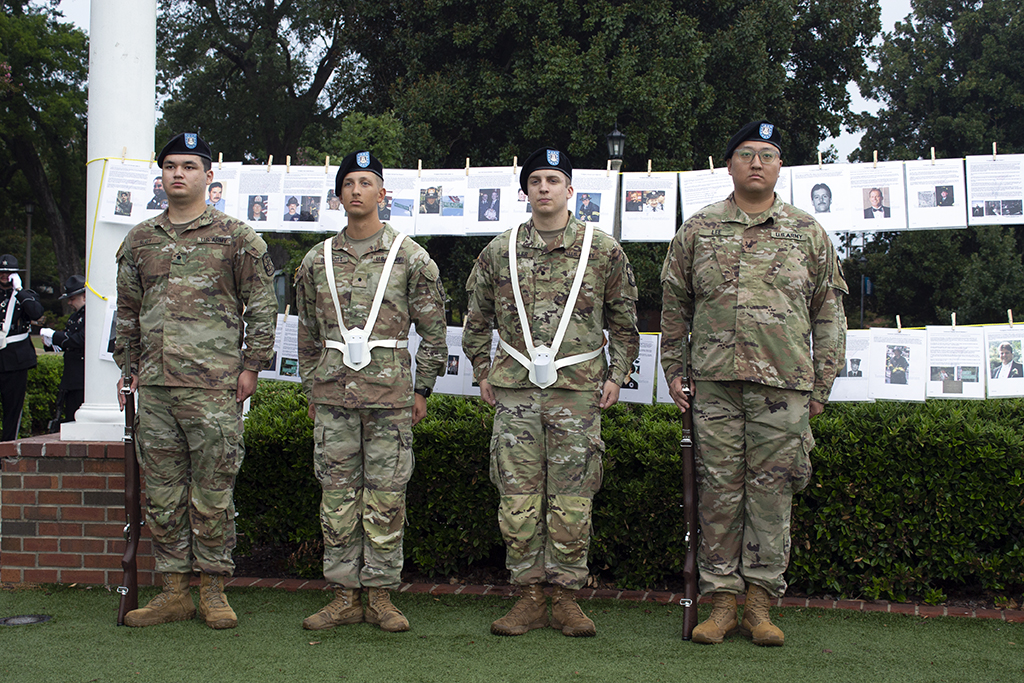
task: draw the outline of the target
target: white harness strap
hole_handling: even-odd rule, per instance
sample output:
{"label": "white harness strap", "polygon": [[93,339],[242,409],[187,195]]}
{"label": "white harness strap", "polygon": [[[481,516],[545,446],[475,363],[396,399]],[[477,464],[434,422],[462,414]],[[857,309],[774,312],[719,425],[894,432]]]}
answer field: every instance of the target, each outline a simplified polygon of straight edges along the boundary
{"label": "white harness strap", "polygon": [[17,291],[12,289],[11,297],[8,301],[5,318],[0,333],[0,350],[2,350],[10,343],[21,341],[29,338],[29,332],[26,332],[8,337],[12,324],[14,311],[16,304],[15,297],[16,299]]}
{"label": "white harness strap", "polygon": [[323,248],[327,281],[335,308],[343,341],[325,339],[324,343],[327,349],[334,349],[342,352],[344,365],[354,370],[360,370],[370,363],[371,357],[370,351],[374,348],[408,348],[408,340],[377,340],[369,341],[393,268],[398,252],[405,235],[398,233],[389,251],[364,328],[347,329],[344,322],[337,291],[332,254],[332,237],[324,241]]}
{"label": "white harness strap", "polygon": [[593,239],[593,223],[587,223],[585,230],[580,258],[568,298],[553,340],[550,347],[543,345],[535,347],[520,288],[517,261],[517,243],[518,225],[512,229],[509,239],[509,265],[514,297],[524,336],[525,345],[529,357],[525,356],[499,336],[499,342],[503,349],[514,359],[529,370],[529,378],[532,383],[541,388],[546,388],[556,382],[558,369],[595,358],[603,352],[603,345],[595,350],[555,360],[573,312],[583,280]]}

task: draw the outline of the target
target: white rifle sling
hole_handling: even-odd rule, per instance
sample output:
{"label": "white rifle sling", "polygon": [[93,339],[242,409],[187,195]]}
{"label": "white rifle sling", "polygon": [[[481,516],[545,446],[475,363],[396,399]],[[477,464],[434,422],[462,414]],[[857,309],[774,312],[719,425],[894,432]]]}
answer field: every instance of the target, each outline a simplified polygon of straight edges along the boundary
{"label": "white rifle sling", "polygon": [[381,274],[369,314],[363,328],[347,329],[344,322],[337,291],[332,254],[332,237],[324,241],[323,246],[327,282],[336,312],[338,324],[343,340],[324,339],[325,348],[341,351],[345,365],[354,370],[360,370],[370,364],[372,348],[408,348],[408,340],[369,340],[371,336],[396,258],[405,235],[400,233],[396,237],[390,249]]}
{"label": "white rifle sling", "polygon": [[0,332],[0,350],[3,350],[7,344],[25,340],[29,338],[29,331],[15,335],[7,336],[12,326],[13,315],[16,304],[16,299],[17,291],[12,289],[12,293],[7,305],[5,318]]}
{"label": "white rifle sling", "polygon": [[546,388],[557,382],[557,369],[593,359],[603,352],[603,345],[595,350],[562,358],[556,360],[557,354],[574,310],[585,272],[593,239],[593,225],[588,223],[585,229],[581,253],[574,279],[558,326],[550,347],[545,345],[535,347],[520,288],[517,261],[517,245],[518,225],[512,229],[509,239],[509,265],[515,303],[524,335],[525,346],[528,356],[525,356],[499,336],[499,344],[515,360],[528,369],[530,382],[541,388]]}

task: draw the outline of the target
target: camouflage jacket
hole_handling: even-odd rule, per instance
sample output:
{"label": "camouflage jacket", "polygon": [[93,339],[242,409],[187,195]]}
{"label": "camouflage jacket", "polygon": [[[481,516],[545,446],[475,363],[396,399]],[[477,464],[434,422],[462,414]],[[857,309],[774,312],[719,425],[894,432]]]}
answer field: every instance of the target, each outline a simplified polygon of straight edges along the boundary
{"label": "camouflage jacket", "polygon": [[241,370],[259,371],[268,368],[273,357],[277,304],[272,285],[274,267],[265,242],[247,224],[209,207],[189,228],[176,236],[166,212],[131,228],[117,252],[117,312],[115,360],[124,371],[124,352],[130,346],[132,363],[142,385],[215,389],[235,389]]}
{"label": "camouflage jacket", "polygon": [[[298,339],[299,368],[305,391],[311,402],[353,408],[399,408],[413,405],[413,378],[409,349],[373,348],[369,365],[358,371],[345,366],[341,351],[324,348],[324,339],[341,341],[342,337],[334,305],[327,282],[322,242],[306,254],[295,276],[297,314],[299,318]],[[447,359],[445,295],[438,268],[424,248],[408,237],[400,247],[370,340],[408,339],[410,324],[414,323],[421,340],[416,357],[415,388],[432,388]],[[381,236],[361,258],[351,246],[345,230],[332,239],[333,266],[343,321],[349,329],[363,327],[366,322],[388,253],[398,233],[386,223]]]}
{"label": "camouflage jacket", "polygon": [[686,221],[671,242],[661,275],[663,290],[661,357],[668,382],[685,375],[688,362],[692,379],[710,381],[749,381],[780,388],[812,392],[811,399],[826,403],[835,377],[844,362],[846,326],[841,294],[848,291],[834,246],[821,226],[809,215],[777,197],[768,211],[749,217],[730,198],[706,207]]}
{"label": "camouflage jacket", "polygon": [[[585,275],[564,339],[558,352],[559,358],[591,351],[605,345],[604,328],[610,331],[610,367],[603,353],[593,359],[558,369],[558,379],[550,388],[584,391],[599,390],[606,379],[622,385],[639,352],[639,335],[636,325],[636,285],[631,266],[621,246],[611,237],[596,228]],[[469,298],[468,312],[464,322],[463,348],[473,367],[476,381],[487,379],[493,386],[507,388],[529,388],[528,370],[498,346],[492,367],[490,356],[493,324],[505,342],[525,354],[524,334],[514,299],[508,254],[510,230],[491,241],[479,255],[467,282]],[[571,216],[565,232],[548,246],[535,230],[532,220],[520,226],[517,249],[520,284],[526,314],[536,345],[549,344],[553,341],[579,261],[586,224]]]}

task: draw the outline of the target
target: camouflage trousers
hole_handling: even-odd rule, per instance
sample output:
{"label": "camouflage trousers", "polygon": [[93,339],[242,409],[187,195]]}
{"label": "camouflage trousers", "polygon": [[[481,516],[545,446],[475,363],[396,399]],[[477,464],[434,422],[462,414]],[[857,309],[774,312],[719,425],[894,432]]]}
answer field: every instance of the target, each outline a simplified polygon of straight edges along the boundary
{"label": "camouflage trousers", "polygon": [[209,390],[179,387],[141,386],[139,392],[136,439],[141,466],[144,472],[147,502],[147,524],[152,535],[157,572],[187,573],[193,571],[230,576],[235,568],[230,554],[236,543],[233,495],[235,479],[244,457],[242,407],[235,399],[235,390]]}
{"label": "camouflage trousers", "polygon": [[783,576],[789,561],[792,496],[808,484],[812,471],[809,453],[814,444],[808,422],[810,392],[779,389],[751,382],[727,382],[697,382],[694,407],[701,543],[698,559],[701,593],[722,592],[743,593],[747,582],[759,585],[774,596],[783,596],[787,586]]}
{"label": "camouflage trousers", "polygon": [[592,499],[602,484],[604,443],[601,439],[600,393],[559,389],[504,389],[495,387],[497,403],[491,444],[490,477],[500,492],[499,526],[507,548],[506,564],[513,584],[522,585],[546,582],[572,589],[582,588],[588,575],[587,558],[592,526]]}
{"label": "camouflage trousers", "polygon": [[323,562],[324,577],[327,581],[349,588],[368,587],[393,588],[399,585],[404,562],[403,533],[406,514],[406,488],[414,469],[411,408],[387,409],[351,409],[338,406],[315,404],[314,468],[322,489],[320,516],[325,548]]}

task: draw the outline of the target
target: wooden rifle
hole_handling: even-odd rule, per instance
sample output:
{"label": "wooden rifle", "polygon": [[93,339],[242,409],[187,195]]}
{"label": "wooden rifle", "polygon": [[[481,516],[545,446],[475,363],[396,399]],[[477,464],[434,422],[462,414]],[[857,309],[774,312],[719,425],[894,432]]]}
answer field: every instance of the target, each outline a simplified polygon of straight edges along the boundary
{"label": "wooden rifle", "polygon": [[697,552],[700,542],[700,534],[697,505],[698,501],[693,435],[693,395],[690,391],[689,378],[684,378],[682,384],[690,408],[682,412],[682,438],[680,443],[683,472],[684,517],[686,529],[685,539],[687,546],[683,569],[684,587],[684,597],[679,601],[683,608],[683,621],[682,640],[691,641],[692,633],[698,622],[698,585]]}
{"label": "wooden rifle", "polygon": [[126,349],[125,365],[129,377],[123,381],[121,392],[125,401],[124,469],[125,475],[124,493],[126,520],[124,531],[126,546],[121,562],[123,573],[122,583],[117,587],[117,591],[121,596],[117,619],[117,626],[123,626],[126,613],[138,608],[138,584],[137,555],[142,526],[140,494],[140,476],[135,444],[135,397],[131,389],[131,371],[130,352]]}

